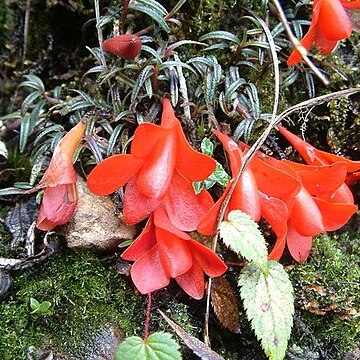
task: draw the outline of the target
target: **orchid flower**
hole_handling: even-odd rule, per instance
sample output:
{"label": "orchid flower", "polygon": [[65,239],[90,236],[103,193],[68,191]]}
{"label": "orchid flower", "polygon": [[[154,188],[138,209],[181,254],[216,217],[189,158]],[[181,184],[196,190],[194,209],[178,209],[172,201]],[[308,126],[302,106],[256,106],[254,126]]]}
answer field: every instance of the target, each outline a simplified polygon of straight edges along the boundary
{"label": "orchid flower", "polygon": [[[352,24],[345,9],[353,10],[360,9],[360,0],[314,0],[313,4],[312,17],[311,23],[308,31],[300,42],[305,49],[309,51],[314,43],[322,55],[326,55],[330,54],[340,40],[347,38],[351,35],[352,29]],[[288,66],[295,65],[301,61],[302,57],[299,51],[294,49],[287,61]]]}
{"label": "orchid flower", "polygon": [[159,206],[151,215],[143,231],[133,243],[121,255],[124,260],[135,261],[131,268],[131,277],[138,290],[143,294],[147,294],[165,287],[169,284],[171,278],[174,278],[180,286],[187,294],[195,299],[200,299],[203,297],[205,284],[204,273],[212,277],[217,277],[223,274],[227,269],[226,265],[215,253],[205,246],[195,241],[187,234],[176,228],[170,221],[164,208]]}
{"label": "orchid flower", "polygon": [[[350,185],[354,182],[357,181],[360,176],[360,161],[353,161],[348,159],[344,157],[333,154],[317,149],[308,143],[281,126],[277,126],[279,131],[291,144],[300,154],[306,163],[310,165],[328,165],[333,164],[337,162],[345,163],[347,171],[346,183]],[[351,192],[347,189],[344,189],[345,192]],[[343,187],[346,187],[345,183]]]}
{"label": "orchid flower", "polygon": [[76,209],[77,203],[77,192],[76,187],[77,177],[73,165],[73,155],[85,131],[85,123],[79,122],[76,126],[71,129],[59,142],[55,149],[51,160],[49,166],[39,184],[36,188],[45,188],[37,221],[36,226],[39,230],[47,231],[51,230],[56,226],[65,224],[70,221]]}
{"label": "orchid flower", "polygon": [[131,34],[123,34],[106,40],[102,43],[102,47],[105,51],[120,57],[128,60],[133,59],[140,53],[142,45],[142,41],[137,35]]}
{"label": "orchid flower", "polygon": [[191,182],[204,180],[215,170],[216,164],[213,159],[192,149],[186,139],[179,121],[175,116],[173,109],[169,100],[164,97],[161,125],[146,123],[139,125],[135,132],[130,154],[122,154],[111,156],[96,166],[89,175],[87,182],[89,189],[97,195],[109,195],[126,184],[124,200],[124,219],[129,224],[135,224],[149,216],[161,203],[165,205],[171,221],[181,230],[190,231],[196,228],[200,217],[207,208],[212,205],[212,198],[205,190],[196,196]]}

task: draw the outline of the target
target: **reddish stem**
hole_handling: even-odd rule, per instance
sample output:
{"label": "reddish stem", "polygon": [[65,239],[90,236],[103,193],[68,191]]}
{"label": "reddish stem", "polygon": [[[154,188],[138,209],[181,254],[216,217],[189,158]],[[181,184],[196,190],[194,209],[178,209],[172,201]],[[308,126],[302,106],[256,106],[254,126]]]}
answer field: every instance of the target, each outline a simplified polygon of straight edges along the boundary
{"label": "reddish stem", "polygon": [[152,298],[152,296],[150,292],[148,295],[148,298],[146,312],[145,326],[144,333],[144,340],[146,340],[148,338],[149,334],[149,330],[151,314]]}
{"label": "reddish stem", "polygon": [[125,31],[125,24],[127,17],[128,12],[128,8],[130,0],[125,0],[123,5],[122,12],[120,20],[120,34],[123,34]]}

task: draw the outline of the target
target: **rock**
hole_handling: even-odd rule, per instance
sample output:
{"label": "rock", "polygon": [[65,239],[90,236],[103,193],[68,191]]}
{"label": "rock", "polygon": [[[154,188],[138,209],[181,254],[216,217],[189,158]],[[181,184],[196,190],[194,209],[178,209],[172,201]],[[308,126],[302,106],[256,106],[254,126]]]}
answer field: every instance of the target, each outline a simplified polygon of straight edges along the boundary
{"label": "rock", "polygon": [[78,208],[72,220],[65,228],[65,236],[69,248],[107,251],[115,249],[123,240],[134,238],[136,231],[135,227],[126,225],[123,220],[114,215],[114,206],[111,200],[107,197],[100,197],[93,194],[89,191],[84,180],[78,177],[77,187],[78,191]]}

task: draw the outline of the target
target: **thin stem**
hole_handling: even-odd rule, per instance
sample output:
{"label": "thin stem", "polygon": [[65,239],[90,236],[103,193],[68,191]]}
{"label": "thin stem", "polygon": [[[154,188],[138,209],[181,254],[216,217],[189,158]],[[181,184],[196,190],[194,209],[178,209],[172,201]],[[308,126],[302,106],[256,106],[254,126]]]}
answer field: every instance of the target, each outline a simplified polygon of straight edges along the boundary
{"label": "thin stem", "polygon": [[322,81],[324,85],[329,85],[329,81],[319,70],[313,63],[309,58],[307,55],[307,50],[302,46],[300,42],[293,33],[287,21],[286,17],[280,4],[278,0],[272,0],[275,5],[279,14],[281,23],[282,23],[287,33],[290,40],[301,55],[303,59],[318,78]]}
{"label": "thin stem", "polygon": [[128,12],[128,8],[130,0],[124,0],[124,2],[121,15],[119,27],[120,34],[124,34],[125,30],[125,24]]}
{"label": "thin stem", "polygon": [[23,38],[23,48],[22,61],[22,65],[23,67],[26,59],[28,43],[28,37],[29,25],[31,6],[31,0],[26,0],[25,11],[24,27]]}
{"label": "thin stem", "polygon": [[151,315],[152,299],[152,295],[150,292],[148,295],[148,298],[146,312],[145,326],[144,333],[144,340],[146,340],[148,338],[149,334],[150,321]]}

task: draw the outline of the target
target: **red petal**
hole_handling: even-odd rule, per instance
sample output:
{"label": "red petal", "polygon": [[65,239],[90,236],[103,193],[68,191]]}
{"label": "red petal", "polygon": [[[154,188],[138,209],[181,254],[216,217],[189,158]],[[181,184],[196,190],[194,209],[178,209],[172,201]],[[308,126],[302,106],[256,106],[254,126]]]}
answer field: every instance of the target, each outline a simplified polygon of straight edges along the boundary
{"label": "red petal", "polygon": [[347,167],[345,163],[335,163],[331,165],[316,166],[312,166],[300,164],[285,160],[283,160],[288,166],[295,170],[300,177],[303,185],[306,189],[311,195],[321,196],[323,194],[328,194],[332,195],[345,181],[347,171]]}
{"label": "red petal", "polygon": [[315,37],[314,41],[320,53],[325,56],[331,53],[337,45],[338,41],[333,41],[326,38],[321,32],[319,28],[317,28],[315,33]]}
{"label": "red petal", "polygon": [[215,235],[217,231],[217,224],[219,212],[223,202],[230,189],[230,185],[228,185],[223,194],[217,201],[201,218],[198,226],[197,229],[198,232],[205,235]]}
{"label": "red petal", "polygon": [[325,230],[321,213],[316,204],[314,200],[308,192],[302,187],[302,188],[296,196],[290,216],[290,219],[295,228],[297,232],[304,236],[314,236],[319,234],[325,231]]}
{"label": "red petal", "polygon": [[179,276],[175,279],[179,285],[187,294],[193,298],[198,300],[202,298],[204,294],[204,289],[205,285],[204,278],[204,273],[202,269],[196,260],[193,260],[193,264],[190,270],[184,274]]}
{"label": "red petal", "polygon": [[274,245],[268,257],[270,261],[271,260],[274,260],[279,261],[284,251],[287,237],[287,232],[281,235],[283,236],[278,236]]}
{"label": "red petal", "polygon": [[128,154],[121,154],[119,155],[114,155],[106,159],[100,163],[92,170],[87,179],[87,186],[92,192],[98,195],[108,195],[114,192],[123,186],[133,177],[138,173],[144,161],[139,160]]}
{"label": "red petal", "polygon": [[350,174],[347,175],[345,183],[350,186],[351,185],[360,180],[360,171],[357,171],[357,172]]}
{"label": "red petal", "polygon": [[156,246],[155,246],[141,256],[133,265],[131,269],[131,276],[134,283],[137,289],[143,294],[147,294],[157,290],[163,288],[169,284],[170,280],[166,275],[160,261],[159,254]]}
{"label": "red petal", "polygon": [[241,150],[238,146],[231,138],[224,134],[219,131],[213,131],[213,132],[218,138],[221,142],[229,158],[230,165],[233,178],[234,177],[236,177],[240,169],[242,161],[242,154]]}
{"label": "red petal", "polygon": [[135,240],[121,255],[124,260],[133,261],[137,260],[141,256],[146,252],[156,245],[155,228],[152,216],[150,217],[141,233]]}
{"label": "red petal", "polygon": [[329,197],[321,197],[325,200],[330,201],[328,202],[341,203],[354,204],[354,198],[352,193],[348,186],[346,184],[342,184],[336,192]]}
{"label": "red petal", "polygon": [[39,187],[45,187],[49,186],[53,187],[64,184],[76,183],[76,174],[73,167],[73,155],[84,133],[86,127],[85,123],[80,122],[70,130],[59,142],[55,149],[48,168],[40,182]]}
{"label": "red petal", "polygon": [[170,101],[168,98],[164,97],[163,100],[163,108],[161,122],[161,126],[162,126],[167,129],[172,129],[175,125],[179,123],[179,121],[176,117],[174,111],[174,110]]}
{"label": "red petal", "polygon": [[178,150],[177,157],[177,161],[176,168],[178,172],[191,181],[200,181],[204,180],[214,172],[216,167],[216,163],[214,159],[193,149],[189,144],[183,132],[179,122],[175,123],[175,130],[177,134]]}
{"label": "red petal", "polygon": [[161,202],[159,200],[145,196],[138,192],[135,183],[135,179],[130,180],[125,188],[125,191],[123,203],[123,209],[124,219],[127,224],[135,224],[143,220],[149,216],[156,208],[160,206]]}
{"label": "red petal", "polygon": [[154,124],[148,123],[143,123],[137,127],[134,134],[134,138],[131,145],[131,155],[132,155],[138,158],[144,157],[149,155],[154,149],[159,140],[164,137],[168,136],[169,130],[165,129],[160,126]]}
{"label": "red petal", "polygon": [[283,162],[260,153],[250,161],[250,167],[254,174],[259,190],[264,193],[270,196],[284,199],[295,196],[300,189],[301,183],[295,171],[290,168]]}
{"label": "red petal", "polygon": [[352,31],[352,27],[349,19],[344,8],[339,0],[322,0],[321,5],[318,22],[317,21],[317,25],[323,36],[327,39],[333,41],[337,41],[346,38],[350,36]]}
{"label": "red petal", "polygon": [[193,262],[192,259],[192,255],[189,249],[188,244],[189,240],[184,240],[171,233],[164,230],[160,228],[156,228],[156,237],[159,254],[162,266],[167,276],[171,278],[174,278],[187,272],[191,267]]}
{"label": "red petal", "polygon": [[142,44],[141,39],[137,35],[131,34],[124,34],[105,40],[102,45],[102,46],[105,51],[111,53],[124,59],[133,59],[140,53]]}
{"label": "red petal", "polygon": [[181,231],[171,223],[165,211],[161,206],[154,211],[154,222],[156,227],[160,228],[169,232],[184,240],[189,240],[190,236],[186,233],[182,231]]}
{"label": "red petal", "polygon": [[235,187],[230,200],[228,210],[240,210],[244,212],[250,216],[254,221],[258,221],[261,216],[261,209],[257,186],[255,178],[252,172],[247,167],[244,171]]}
{"label": "red petal", "polygon": [[313,198],[319,208],[322,215],[323,221],[324,226],[326,231],[333,231],[338,229],[345,225],[349,221],[351,217],[357,210],[357,206],[351,204],[341,203],[333,203],[317,198]]}
{"label": "red petal", "polygon": [[198,227],[201,217],[209,210],[213,203],[211,196],[205,191],[197,195],[195,193],[191,182],[179,174],[175,172],[169,191],[168,195],[165,201],[166,210],[170,220],[174,226],[183,231],[190,231],[194,230]]}
{"label": "red petal", "polygon": [[[310,26],[309,30],[308,31],[300,42],[301,45],[308,51],[310,50],[314,41],[315,37],[315,32],[316,32],[315,28]],[[302,56],[298,50],[294,49],[290,55],[287,61],[287,66],[292,66],[297,64],[302,60]]]}
{"label": "red petal", "polygon": [[146,196],[161,199],[167,191],[172,179],[176,163],[176,141],[175,134],[171,132],[168,132],[167,136],[161,137],[155,147],[147,158],[138,176],[136,184],[139,192]]}
{"label": "red petal", "polygon": [[222,275],[227,269],[227,267],[223,261],[210,249],[196,241],[192,240],[189,240],[189,246],[192,254],[203,270],[208,276],[213,277],[217,277]]}
{"label": "red petal", "polygon": [[291,223],[288,224],[287,242],[287,246],[289,250],[292,257],[299,263],[304,262],[308,258],[312,244],[312,236],[303,236],[299,234]]}
{"label": "red petal", "polygon": [[360,9],[360,0],[349,0],[351,1],[347,0],[341,0],[342,5],[346,8],[355,10],[356,9]]}
{"label": "red petal", "polygon": [[48,231],[57,226],[65,224],[69,222],[75,213],[77,205],[76,187],[74,183],[69,185],[61,185],[54,187],[49,187],[45,189],[41,206],[37,222],[37,228],[44,231]]}

